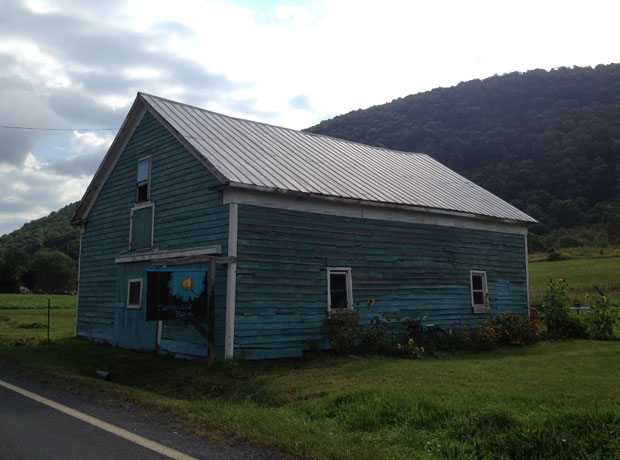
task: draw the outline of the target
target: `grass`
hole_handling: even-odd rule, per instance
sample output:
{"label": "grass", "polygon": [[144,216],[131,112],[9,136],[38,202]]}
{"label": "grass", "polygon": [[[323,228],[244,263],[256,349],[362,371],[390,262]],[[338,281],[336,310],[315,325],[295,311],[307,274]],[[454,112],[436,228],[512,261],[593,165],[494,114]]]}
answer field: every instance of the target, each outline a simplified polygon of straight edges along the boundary
{"label": "grass", "polygon": [[0,342],[16,344],[23,344],[47,339],[48,314],[47,310],[48,298],[50,302],[50,339],[59,339],[73,337],[75,329],[76,305],[76,297],[63,295],[8,294],[0,294]]}
{"label": "grass", "polygon": [[65,295],[52,295],[30,294],[0,294],[0,310],[11,309],[34,309],[47,308],[48,302],[48,298],[53,309],[75,309],[77,306],[77,297]]}
{"label": "grass", "polygon": [[[29,342],[36,342],[42,340],[47,339],[47,330],[48,320],[47,309],[41,309],[30,308],[26,309],[0,309],[0,342],[9,342],[15,344],[23,344]],[[52,309],[50,312],[50,339],[60,339],[73,337],[75,329],[75,309]]]}
{"label": "grass", "polygon": [[[620,257],[620,248],[610,247],[582,246],[583,247],[562,248],[555,251],[558,253],[564,258],[569,259],[594,259],[614,257]],[[549,252],[542,252],[540,253],[533,253],[529,254],[529,258],[530,262],[537,262],[546,261],[549,256]]]}
{"label": "grass", "polygon": [[550,279],[565,278],[568,283],[570,296],[577,302],[582,302],[586,293],[596,294],[596,286],[608,297],[615,299],[620,299],[620,258],[577,259],[549,262],[537,262],[529,264],[531,298],[534,303],[544,292]]}
{"label": "grass", "polygon": [[[531,459],[620,458],[620,342],[577,341],[541,344],[535,347],[434,359],[410,360],[379,357],[338,358],[322,355],[312,359],[218,362],[211,369],[202,361],[184,361],[145,352],[132,352],[76,339],[63,339],[47,345],[17,347],[0,345],[0,357],[102,387],[132,401],[173,412],[184,420],[192,431],[209,437],[220,431],[295,455],[324,459]],[[112,372],[113,383],[106,383],[96,379],[96,369]]]}

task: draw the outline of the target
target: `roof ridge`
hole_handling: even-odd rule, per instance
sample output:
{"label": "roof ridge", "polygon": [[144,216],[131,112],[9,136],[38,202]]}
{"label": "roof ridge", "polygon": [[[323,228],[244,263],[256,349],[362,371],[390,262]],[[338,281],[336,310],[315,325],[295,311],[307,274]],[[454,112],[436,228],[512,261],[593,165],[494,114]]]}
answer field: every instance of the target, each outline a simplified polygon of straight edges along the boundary
{"label": "roof ridge", "polygon": [[252,120],[225,114],[186,103],[181,102],[143,92],[138,92],[138,95],[160,100],[171,104],[178,105],[208,113],[217,116],[225,117],[229,119],[248,123],[261,125],[272,128],[280,129],[308,136],[328,139],[355,145],[363,146],[385,151],[394,152],[410,155],[417,155],[431,157],[429,154],[422,152],[412,152],[377,146],[340,138],[324,134],[314,133],[278,125],[267,123],[262,121]]}

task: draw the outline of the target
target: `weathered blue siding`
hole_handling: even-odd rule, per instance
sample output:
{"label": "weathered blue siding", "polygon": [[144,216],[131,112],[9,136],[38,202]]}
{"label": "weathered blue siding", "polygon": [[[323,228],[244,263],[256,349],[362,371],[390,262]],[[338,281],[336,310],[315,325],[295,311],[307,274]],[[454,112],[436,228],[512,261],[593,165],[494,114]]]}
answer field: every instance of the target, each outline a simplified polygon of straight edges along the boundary
{"label": "weathered blue siding", "polygon": [[527,314],[527,287],[525,263],[525,243],[523,235],[437,226],[341,217],[239,205],[238,257],[235,332],[235,355],[248,357],[297,356],[302,352],[304,339],[320,340],[320,326],[327,313],[327,267],[352,267],[354,309],[360,309],[362,322],[366,323],[372,318],[366,306],[369,299],[376,299],[375,312],[396,312],[413,317],[428,315],[428,321],[445,326],[456,321],[466,324],[475,324],[488,316],[471,312],[470,270],[485,270],[487,274],[492,313],[513,312]]}
{"label": "weathered blue siding", "polygon": [[[221,244],[223,255],[227,252],[229,207],[222,204],[221,193],[208,190],[219,183],[198,160],[177,141],[151,114],[147,112],[128,143],[90,211],[82,241],[80,280],[80,293],[78,309],[77,335],[104,341],[131,348],[153,348],[155,344],[155,323],[145,323],[146,269],[149,263],[115,264],[115,258],[127,253],[129,245],[131,208],[135,205],[137,159],[151,154],[151,199],[154,203],[154,247],[164,250],[171,250]],[[206,354],[204,340],[188,325],[180,321],[164,322],[161,345],[162,350],[183,354]],[[224,333],[226,270],[221,264],[217,270],[216,295],[216,347],[222,350]],[[139,310],[126,309],[127,279],[143,276],[143,307]],[[186,347],[175,342],[187,342]]]}

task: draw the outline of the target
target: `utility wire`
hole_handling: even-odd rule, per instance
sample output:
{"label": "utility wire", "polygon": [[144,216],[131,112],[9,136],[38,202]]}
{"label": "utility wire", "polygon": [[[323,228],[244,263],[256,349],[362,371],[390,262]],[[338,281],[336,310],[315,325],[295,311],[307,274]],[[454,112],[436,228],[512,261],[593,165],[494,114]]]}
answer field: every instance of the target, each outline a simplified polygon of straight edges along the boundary
{"label": "utility wire", "polygon": [[30,127],[16,126],[0,125],[0,128],[8,129],[27,130],[53,131],[80,131],[84,130],[89,131],[111,131],[120,130],[120,128],[52,128]]}

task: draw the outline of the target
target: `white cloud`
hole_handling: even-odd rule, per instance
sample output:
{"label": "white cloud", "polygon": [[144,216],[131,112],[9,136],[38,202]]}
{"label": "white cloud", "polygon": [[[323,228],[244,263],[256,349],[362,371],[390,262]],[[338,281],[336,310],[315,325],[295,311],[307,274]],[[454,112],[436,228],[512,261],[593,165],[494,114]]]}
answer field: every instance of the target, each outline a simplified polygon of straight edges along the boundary
{"label": "white cloud", "polygon": [[22,167],[11,165],[4,165],[0,167],[0,235],[12,231],[24,223],[43,216],[81,198],[90,180],[91,176],[74,177],[52,171],[47,164],[42,162],[30,153],[26,158]]}
{"label": "white cloud", "polygon": [[34,13],[39,14],[46,14],[54,12],[58,10],[58,8],[53,6],[48,2],[41,0],[28,0],[24,2],[26,7]]}
{"label": "white cloud", "polygon": [[113,135],[109,134],[101,136],[94,132],[83,132],[73,131],[71,139],[71,147],[72,151],[80,153],[92,153],[101,152],[111,144]]}

